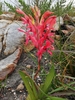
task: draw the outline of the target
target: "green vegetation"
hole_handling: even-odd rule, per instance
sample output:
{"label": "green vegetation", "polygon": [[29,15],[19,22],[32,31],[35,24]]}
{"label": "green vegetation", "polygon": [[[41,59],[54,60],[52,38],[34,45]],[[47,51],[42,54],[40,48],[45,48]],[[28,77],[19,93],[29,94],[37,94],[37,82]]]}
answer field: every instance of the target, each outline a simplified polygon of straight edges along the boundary
{"label": "green vegetation", "polygon": [[3,13],[2,8],[2,3],[0,1],[0,14],[2,14]]}
{"label": "green vegetation", "polygon": [[[55,15],[60,16],[61,15],[61,16],[67,13],[73,13],[74,10],[72,10],[73,8],[72,8],[72,2],[69,3],[68,5],[65,6],[65,2],[66,2],[66,0],[61,0],[56,3],[56,4],[55,3],[53,7],[51,7],[52,5],[53,0],[49,0],[47,1],[47,0],[43,0],[41,1],[41,0],[35,0],[35,1],[33,1],[34,3],[31,4],[34,6],[34,5],[37,5],[37,7],[39,7],[40,10],[42,15],[45,11],[50,10],[50,11],[54,12]],[[15,12],[16,13],[15,8],[18,8],[19,7],[20,8],[27,14],[32,14],[32,12],[30,10],[31,7],[30,7],[31,5],[26,4],[24,0],[18,0],[19,4],[18,7],[15,6],[14,8],[13,6],[6,2],[5,3],[10,9],[9,11]],[[33,4],[35,4],[33,5]]]}
{"label": "green vegetation", "polygon": [[[48,93],[51,87],[52,88],[51,84],[52,86],[52,81],[54,77],[55,71],[54,72],[54,67],[52,66],[49,73],[48,73],[44,82],[39,86],[34,82],[26,72],[22,72],[22,71],[19,72],[24,83],[26,87],[28,92],[28,96],[27,96],[26,100],[44,100],[42,99],[49,100],[66,100],[68,99],[58,98],[60,97],[49,96]],[[50,94],[54,92],[55,91],[59,91],[60,90],[64,88],[62,86],[61,89],[59,88],[60,89],[55,89],[53,92],[52,90]]]}
{"label": "green vegetation", "polygon": [[[54,93],[61,91],[68,90],[69,90],[69,89],[73,91],[75,91],[75,87],[72,86],[75,84],[75,82],[71,82],[71,80],[75,81],[75,54],[74,49],[75,51],[75,45],[74,43],[70,43],[69,40],[69,38],[71,34],[71,32],[69,36],[66,36],[61,32],[61,28],[57,31],[59,31],[59,36],[60,34],[61,38],[60,40],[55,40],[55,45],[56,49],[53,54],[53,56],[49,58],[49,55],[45,55],[46,57],[50,59],[51,62],[50,62],[49,66],[52,66],[49,72],[50,73],[45,73],[44,68],[41,68],[41,71],[40,76],[44,79],[42,84],[39,87],[36,83],[26,72],[21,72],[21,71],[19,72],[22,79],[23,80],[28,92],[28,95],[26,100],[43,100],[45,97],[45,100],[64,100],[64,99],[51,96],[53,92]],[[63,17],[66,13],[71,16],[75,16],[75,8],[73,7],[72,6],[72,2],[71,2],[67,5],[65,7],[65,4],[66,0],[61,0],[56,3],[53,7],[51,7],[52,5],[52,1],[54,0],[48,0],[50,1],[44,0],[35,0],[33,4],[38,6],[39,10],[40,8],[41,14],[42,14],[48,10],[52,11],[53,13],[54,11],[54,15],[58,16],[62,16]],[[26,4],[24,0],[18,0],[19,4],[19,8],[20,6],[21,8],[27,15],[29,14],[33,16],[33,15],[30,8],[31,8],[31,6]],[[6,2],[4,3],[10,8],[9,11],[14,12],[18,15],[18,16],[22,16],[18,14],[17,14],[16,9],[17,7],[16,6],[14,7]],[[56,70],[56,68],[60,71],[57,73],[55,73],[54,67]],[[1,14],[2,12],[2,5],[0,5],[1,12],[0,10]],[[70,81],[66,83],[65,80],[66,79],[70,80]],[[33,60],[34,58],[35,62],[37,62],[35,58],[33,56]],[[66,22],[65,23],[66,25]],[[29,54],[30,56],[30,53]]]}
{"label": "green vegetation", "polygon": [[14,12],[17,14],[16,9],[17,8],[22,8],[23,11],[27,13],[25,14],[31,14],[30,7],[30,6],[26,4],[24,0],[18,0],[19,4],[18,7],[15,7],[14,5],[14,7],[10,4],[6,2],[5,3],[9,9],[9,11]]}

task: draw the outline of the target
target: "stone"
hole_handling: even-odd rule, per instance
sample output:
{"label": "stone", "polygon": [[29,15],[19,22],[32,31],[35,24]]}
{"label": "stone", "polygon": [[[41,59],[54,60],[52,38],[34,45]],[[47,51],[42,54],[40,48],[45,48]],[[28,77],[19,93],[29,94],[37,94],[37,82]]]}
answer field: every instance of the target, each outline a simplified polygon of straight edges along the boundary
{"label": "stone", "polygon": [[54,28],[55,30],[59,30],[60,26],[64,24],[64,21],[62,17],[60,16],[56,18],[56,22],[54,26]]}
{"label": "stone", "polygon": [[75,17],[72,17],[72,19],[75,23]]}
{"label": "stone", "polygon": [[0,29],[5,28],[6,28],[7,25],[13,22],[11,20],[7,20],[3,19],[1,20],[0,21]]}
{"label": "stone", "polygon": [[19,91],[24,89],[24,85],[21,83],[17,86],[16,90]]}
{"label": "stone", "polygon": [[61,30],[65,35],[69,35],[69,31],[67,30]]}
{"label": "stone", "polygon": [[75,29],[75,27],[71,25],[66,25],[67,30],[70,32],[74,31]]}
{"label": "stone", "polygon": [[13,20],[14,20],[15,16],[15,13],[9,12],[5,12],[7,13],[4,13],[0,15],[0,19]]}
{"label": "stone", "polygon": [[22,46],[23,42],[24,44],[24,40],[25,36],[24,38],[24,33],[19,31],[18,28],[22,27],[23,25],[21,21],[14,21],[9,25],[8,25],[4,33],[4,37],[3,44],[5,47],[4,54],[7,55],[8,55],[14,52],[18,47]]}
{"label": "stone", "polygon": [[61,25],[65,24],[64,23],[64,21],[62,17],[60,16],[56,18],[56,22]]}
{"label": "stone", "polygon": [[9,25],[11,22],[12,24],[12,21],[2,20],[0,20],[0,51],[1,53],[3,47],[2,43],[3,45],[4,34],[5,30],[8,24]]}
{"label": "stone", "polygon": [[21,47],[20,49],[19,47],[15,52],[4,59],[3,58],[0,62],[0,80],[4,80],[7,76],[9,73],[10,75],[11,71],[12,73],[15,68],[17,64],[17,63],[20,58],[22,51]]}
{"label": "stone", "polygon": [[29,69],[33,67],[31,65],[27,65],[27,66],[25,67]]}
{"label": "stone", "polygon": [[[24,43],[25,37],[24,33],[19,31],[18,28],[22,28],[25,29],[25,27],[22,23],[21,21],[16,21],[6,20],[2,19],[1,21],[0,19],[0,80],[4,80],[7,76],[8,75],[13,72],[16,66],[22,52],[22,44]],[[2,58],[3,56],[3,60]]]}
{"label": "stone", "polygon": [[0,42],[0,53],[2,50],[2,42]]}

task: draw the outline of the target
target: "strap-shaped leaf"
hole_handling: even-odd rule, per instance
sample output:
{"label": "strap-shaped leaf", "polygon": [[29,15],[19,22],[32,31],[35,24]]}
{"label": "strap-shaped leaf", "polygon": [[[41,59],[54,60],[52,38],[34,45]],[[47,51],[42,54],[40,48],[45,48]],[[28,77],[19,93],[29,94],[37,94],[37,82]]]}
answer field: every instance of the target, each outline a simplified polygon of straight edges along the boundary
{"label": "strap-shaped leaf", "polygon": [[[46,77],[45,82],[43,84],[40,88],[44,93],[47,93],[51,85],[52,81],[53,80],[55,71],[53,65],[50,70],[50,71]],[[40,99],[41,98],[45,96],[41,91],[40,95]]]}
{"label": "strap-shaped leaf", "polygon": [[21,77],[25,85],[30,96],[31,100],[37,100],[38,96],[37,93],[38,91],[37,86],[34,82],[28,75],[27,73],[20,71],[19,72]]}
{"label": "strap-shaped leaf", "polygon": [[47,100],[66,100],[68,99],[57,97],[53,97],[49,96],[51,97],[46,99]]}
{"label": "strap-shaped leaf", "polygon": [[52,66],[49,73],[48,74],[46,78],[42,89],[45,93],[49,91],[48,90],[54,77],[54,75],[55,71],[53,66]]}

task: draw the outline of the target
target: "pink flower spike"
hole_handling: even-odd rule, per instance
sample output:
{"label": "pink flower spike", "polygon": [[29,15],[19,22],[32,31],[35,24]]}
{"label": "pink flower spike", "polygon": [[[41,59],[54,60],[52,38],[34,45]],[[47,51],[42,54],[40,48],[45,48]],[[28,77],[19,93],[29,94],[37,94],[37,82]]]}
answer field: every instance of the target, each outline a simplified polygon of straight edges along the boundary
{"label": "pink flower spike", "polygon": [[56,21],[56,16],[52,16],[50,15],[54,13],[53,12],[47,11],[42,15],[40,15],[40,11],[36,6],[33,8],[31,8],[33,15],[34,16],[28,15],[21,10],[22,9],[17,9],[16,11],[20,14],[24,15],[24,17],[21,17],[21,21],[22,19],[24,26],[25,24],[25,30],[21,29],[18,30],[22,32],[25,34],[25,41],[26,39],[25,43],[28,44],[30,40],[36,48],[37,50],[38,64],[38,68],[36,72],[35,77],[36,77],[39,72],[40,68],[40,62],[42,58],[42,55],[46,52],[48,52],[51,56],[52,54],[52,50],[54,50],[54,45],[53,47],[54,39],[53,41],[54,37],[54,33],[52,33],[52,31],[54,32],[54,25]]}

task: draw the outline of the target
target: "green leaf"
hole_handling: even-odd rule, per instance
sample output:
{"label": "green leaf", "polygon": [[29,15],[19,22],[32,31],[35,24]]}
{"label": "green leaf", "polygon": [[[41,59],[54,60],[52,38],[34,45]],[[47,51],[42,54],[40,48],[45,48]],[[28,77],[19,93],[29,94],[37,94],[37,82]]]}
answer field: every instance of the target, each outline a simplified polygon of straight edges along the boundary
{"label": "green leaf", "polygon": [[68,99],[57,97],[53,97],[49,96],[51,97],[46,99],[47,100],[66,100]]}
{"label": "green leaf", "polygon": [[64,88],[62,85],[61,87],[59,87],[55,89],[48,93],[51,94],[55,92],[57,92],[65,89]]}
{"label": "green leaf", "polygon": [[54,72],[55,74],[54,67],[52,66],[49,73],[48,74],[46,78],[42,89],[45,93],[49,91],[48,90],[54,77]]}
{"label": "green leaf", "polygon": [[[51,85],[52,79],[53,81],[55,71],[53,66],[52,66],[49,73],[48,74],[46,78],[44,84],[39,88],[45,93],[47,93]],[[40,98],[44,97],[45,95],[41,92],[40,94]],[[41,93],[42,93],[42,94],[41,95]]]}
{"label": "green leaf", "polygon": [[[67,100],[67,99],[64,99],[60,97],[54,97],[49,95],[43,92],[43,91],[39,88],[39,91],[41,91],[42,94],[41,95],[38,94],[39,97],[39,100],[42,100],[45,99],[45,100]],[[42,95],[43,94],[43,95]],[[42,96],[41,95],[42,95]]]}
{"label": "green leaf", "polygon": [[37,86],[33,81],[27,74],[28,73],[25,73],[21,71],[19,71],[21,77],[26,87],[28,92],[31,99],[32,100],[37,100],[38,96],[37,97],[38,92],[37,94],[38,91]]}

